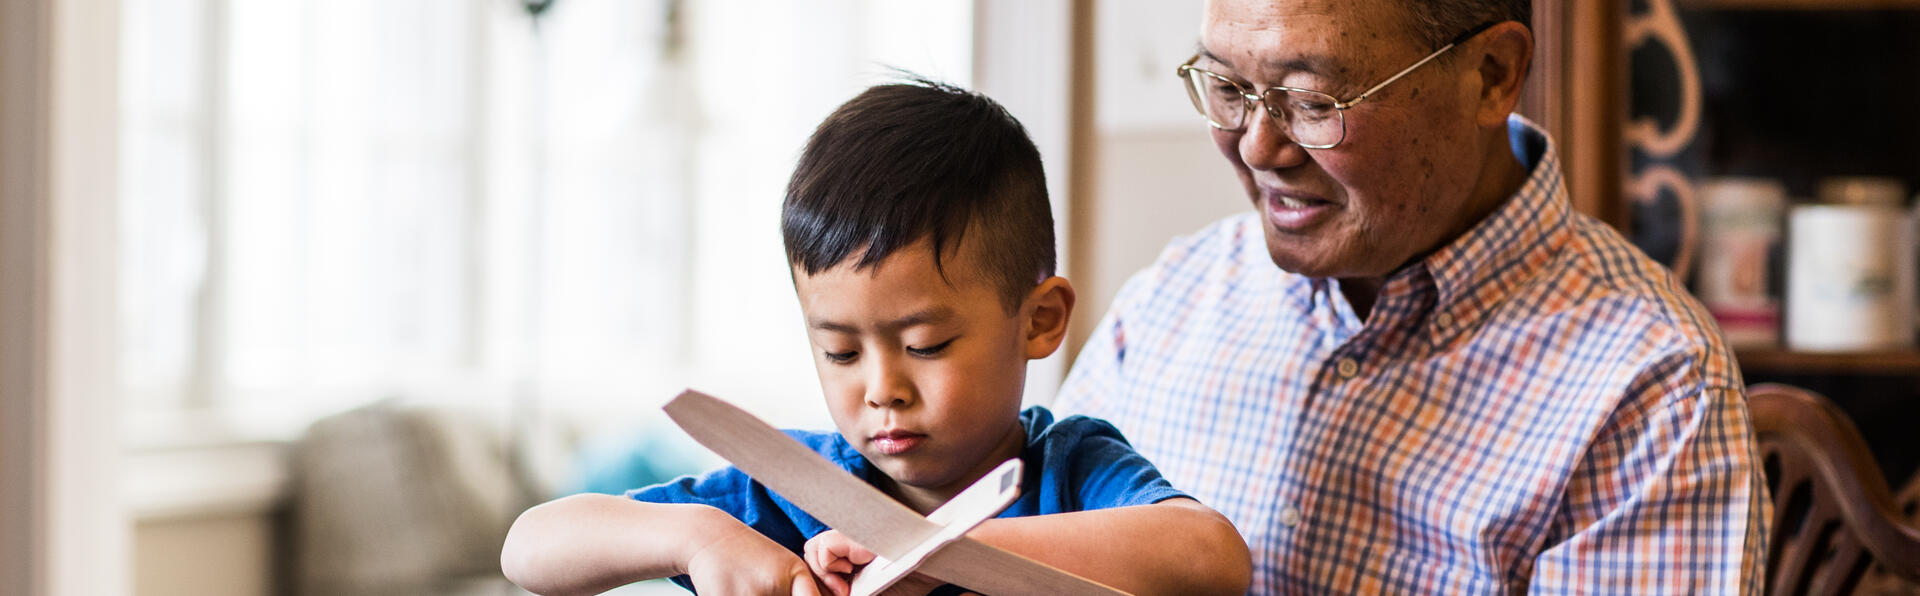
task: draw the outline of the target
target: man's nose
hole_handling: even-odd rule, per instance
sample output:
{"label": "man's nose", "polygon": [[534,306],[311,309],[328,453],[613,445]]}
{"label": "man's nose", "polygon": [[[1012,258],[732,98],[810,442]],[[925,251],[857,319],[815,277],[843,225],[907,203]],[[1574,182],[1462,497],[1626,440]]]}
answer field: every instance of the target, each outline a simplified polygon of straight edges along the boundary
{"label": "man's nose", "polygon": [[1261,170],[1283,169],[1299,165],[1308,159],[1307,151],[1291,138],[1286,126],[1268,115],[1264,109],[1257,109],[1247,115],[1250,121],[1239,142],[1240,157],[1250,169]]}

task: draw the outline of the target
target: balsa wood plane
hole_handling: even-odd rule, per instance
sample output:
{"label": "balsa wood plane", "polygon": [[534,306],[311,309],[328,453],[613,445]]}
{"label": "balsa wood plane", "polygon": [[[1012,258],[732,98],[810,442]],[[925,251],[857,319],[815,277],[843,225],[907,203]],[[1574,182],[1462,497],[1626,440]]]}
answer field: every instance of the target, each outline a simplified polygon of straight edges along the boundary
{"label": "balsa wood plane", "polygon": [[832,528],[875,553],[878,558],[863,568],[852,583],[852,595],[866,596],[880,592],[914,571],[984,594],[1125,594],[1117,590],[966,537],[966,532],[1005,509],[1018,498],[1022,467],[1019,458],[1008,460],[924,518],[749,413],[725,401],[688,389],[663,407],[671,419],[695,439],[762,484]]}

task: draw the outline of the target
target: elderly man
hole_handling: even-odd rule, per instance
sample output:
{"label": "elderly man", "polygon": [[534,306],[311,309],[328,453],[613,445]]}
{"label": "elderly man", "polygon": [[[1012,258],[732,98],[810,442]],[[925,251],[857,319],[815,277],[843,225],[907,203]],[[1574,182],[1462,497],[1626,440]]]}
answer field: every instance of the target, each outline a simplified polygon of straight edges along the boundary
{"label": "elderly man", "polygon": [[1179,486],[1229,516],[1253,548],[1255,593],[1733,593],[1759,590],[1770,514],[1738,370],[1714,324],[1674,277],[1602,224],[1571,210],[1553,144],[1535,127],[1512,114],[1531,60],[1530,0],[1213,0],[1206,6],[1200,51],[1178,71],[1221,152],[1235,168],[1254,209],[1177,240],[1122,289],[1062,388],[1057,409],[1109,418]]}

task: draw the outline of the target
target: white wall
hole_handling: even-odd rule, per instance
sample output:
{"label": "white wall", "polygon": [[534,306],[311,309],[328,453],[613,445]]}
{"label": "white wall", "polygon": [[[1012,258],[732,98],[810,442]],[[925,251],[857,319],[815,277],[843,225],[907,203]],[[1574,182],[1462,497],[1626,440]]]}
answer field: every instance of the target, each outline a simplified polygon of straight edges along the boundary
{"label": "white wall", "polygon": [[111,441],[118,424],[115,395],[113,238],[116,14],[115,0],[12,0],[0,3],[0,595],[111,596],[127,593],[127,521],[117,498],[118,441]]}
{"label": "white wall", "polygon": [[1147,3],[1122,0],[1100,0],[1093,3],[1094,129],[1090,135],[1088,188],[1076,195],[1074,283],[1081,293],[1072,339],[1075,351],[1109,306],[1113,295],[1132,273],[1150,264],[1171,237],[1192,232],[1216,219],[1251,208],[1228,164],[1210,142],[1205,122],[1194,112],[1173,71],[1196,50],[1203,0],[1170,0]]}

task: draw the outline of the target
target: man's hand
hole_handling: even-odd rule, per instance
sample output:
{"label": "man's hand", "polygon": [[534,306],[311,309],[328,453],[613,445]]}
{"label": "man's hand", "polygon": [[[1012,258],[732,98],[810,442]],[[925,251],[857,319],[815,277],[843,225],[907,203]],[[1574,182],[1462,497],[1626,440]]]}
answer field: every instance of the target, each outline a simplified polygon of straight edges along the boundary
{"label": "man's hand", "polygon": [[695,587],[704,594],[739,595],[821,596],[823,590],[806,563],[783,547],[743,524],[701,547],[687,562],[686,572]]}

